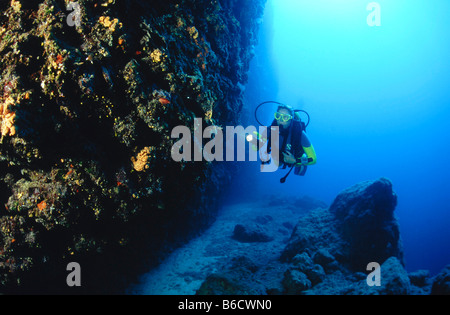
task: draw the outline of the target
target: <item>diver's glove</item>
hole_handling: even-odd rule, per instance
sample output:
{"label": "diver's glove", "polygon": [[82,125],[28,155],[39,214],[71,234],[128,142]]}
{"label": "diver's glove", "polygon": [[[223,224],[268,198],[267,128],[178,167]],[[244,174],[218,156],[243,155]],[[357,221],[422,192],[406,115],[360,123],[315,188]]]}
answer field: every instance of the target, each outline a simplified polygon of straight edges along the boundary
{"label": "diver's glove", "polygon": [[285,151],[287,152],[282,152],[282,153],[284,157],[284,163],[291,165],[298,163],[298,161],[290,151]]}

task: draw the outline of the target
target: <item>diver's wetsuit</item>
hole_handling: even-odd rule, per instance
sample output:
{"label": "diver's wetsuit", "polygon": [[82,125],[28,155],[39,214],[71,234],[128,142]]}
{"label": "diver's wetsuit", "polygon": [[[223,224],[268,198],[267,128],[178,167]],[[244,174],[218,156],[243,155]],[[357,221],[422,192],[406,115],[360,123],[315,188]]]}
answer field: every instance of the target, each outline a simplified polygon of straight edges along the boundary
{"label": "diver's wetsuit", "polygon": [[[288,130],[280,127],[279,131],[280,157],[280,163],[283,169],[293,164],[286,164],[281,157],[282,152],[291,152],[297,160],[295,164],[295,175],[304,175],[308,165],[312,165],[316,163],[317,159],[315,151],[300,121],[294,119]],[[271,128],[268,128],[268,132],[267,136],[268,142],[267,149],[267,153],[271,153]],[[308,160],[308,164],[302,164],[301,161],[302,154],[306,154]],[[271,126],[278,126],[275,120]]]}

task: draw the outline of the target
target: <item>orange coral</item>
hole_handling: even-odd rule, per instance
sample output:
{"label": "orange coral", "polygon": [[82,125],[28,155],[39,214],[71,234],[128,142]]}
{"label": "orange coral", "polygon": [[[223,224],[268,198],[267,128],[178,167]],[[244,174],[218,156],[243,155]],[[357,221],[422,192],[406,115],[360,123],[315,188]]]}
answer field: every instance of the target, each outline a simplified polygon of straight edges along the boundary
{"label": "orange coral", "polygon": [[195,26],[191,26],[193,27],[187,27],[187,31],[188,31],[190,36],[195,40],[199,37],[199,33],[197,29],[196,30]]}
{"label": "orange coral", "polygon": [[155,49],[151,54],[152,61],[155,63],[159,63],[164,60],[162,59],[165,57],[163,53],[160,49]]}
{"label": "orange coral", "polygon": [[99,23],[112,32],[114,32],[116,29],[117,24],[118,25],[120,29],[122,27],[122,23],[119,23],[119,20],[116,18],[112,20],[111,19],[109,16],[101,16],[99,19]]}
{"label": "orange coral", "polygon": [[43,202],[40,202],[37,206],[40,211],[44,211],[42,210],[46,209],[47,205],[45,201],[41,201]]}
{"label": "orange coral", "polygon": [[15,0],[12,0],[11,2],[11,6],[16,13],[20,12],[22,6],[20,2]]}
{"label": "orange coral", "polygon": [[133,164],[134,169],[139,172],[143,171],[148,168],[148,159],[150,158],[151,148],[149,147],[145,147],[145,148],[141,150],[136,158],[134,157],[131,158],[131,160]]}
{"label": "orange coral", "polygon": [[0,103],[0,116],[1,136],[3,137],[8,135],[10,136],[14,136],[16,132],[14,125],[15,117],[16,116],[15,112],[11,112],[11,106],[14,105],[14,101],[12,97],[8,97],[4,103]]}
{"label": "orange coral", "polygon": [[61,64],[62,63],[64,58],[63,57],[61,54],[58,54],[56,58],[56,62],[57,64]]}

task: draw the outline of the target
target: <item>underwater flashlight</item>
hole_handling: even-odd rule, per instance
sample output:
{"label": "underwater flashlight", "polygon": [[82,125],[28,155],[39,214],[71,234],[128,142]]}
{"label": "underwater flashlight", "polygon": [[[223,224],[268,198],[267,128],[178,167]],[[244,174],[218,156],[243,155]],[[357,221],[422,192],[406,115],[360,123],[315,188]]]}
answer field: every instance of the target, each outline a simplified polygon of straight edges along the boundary
{"label": "underwater flashlight", "polygon": [[246,135],[246,139],[248,142],[252,142],[253,140],[253,135],[249,134]]}

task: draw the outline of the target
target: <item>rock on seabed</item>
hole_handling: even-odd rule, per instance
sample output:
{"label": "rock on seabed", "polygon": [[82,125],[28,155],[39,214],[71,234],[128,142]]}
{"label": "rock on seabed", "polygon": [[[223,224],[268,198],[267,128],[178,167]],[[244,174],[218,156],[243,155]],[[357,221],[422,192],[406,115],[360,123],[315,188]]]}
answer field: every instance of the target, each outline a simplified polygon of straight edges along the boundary
{"label": "rock on seabed", "polygon": [[[264,294],[338,295],[410,295],[449,294],[449,266],[435,277],[430,277],[429,272],[424,270],[408,273],[405,269],[401,241],[397,222],[394,213],[397,202],[397,196],[393,190],[392,184],[386,177],[375,180],[361,182],[341,192],[335,199],[330,207],[313,209],[300,218],[279,258],[264,265],[256,265],[251,276],[243,278],[241,273],[227,271],[227,284],[233,284],[242,291],[242,283],[238,279],[244,279],[245,288],[257,289]],[[379,286],[370,286],[367,280],[373,269],[368,271],[366,266],[375,261],[379,266]],[[214,287],[214,294],[223,294],[234,291],[232,286],[224,293],[217,286],[209,285],[210,278],[206,278],[198,295],[212,292],[204,289]],[[246,265],[250,264],[247,260]]]}

